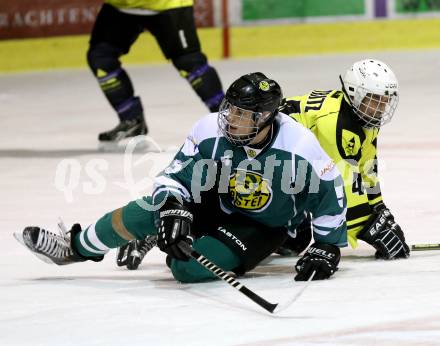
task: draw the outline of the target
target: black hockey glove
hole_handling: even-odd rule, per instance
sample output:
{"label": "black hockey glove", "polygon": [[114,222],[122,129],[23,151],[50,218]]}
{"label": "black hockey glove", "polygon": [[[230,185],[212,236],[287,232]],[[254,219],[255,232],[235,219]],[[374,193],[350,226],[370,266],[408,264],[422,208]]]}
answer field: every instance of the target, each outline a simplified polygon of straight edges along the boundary
{"label": "black hockey glove", "polygon": [[388,209],[383,204],[374,207],[374,212],[366,226],[358,233],[357,238],[362,240],[373,246],[377,250],[375,256],[375,257],[387,260],[401,258],[408,258],[410,254],[410,250],[408,246],[405,242],[405,238],[400,226],[394,221],[394,217]]}
{"label": "black hockey glove", "polygon": [[174,200],[167,200],[159,211],[159,219],[157,244],[160,249],[165,252],[171,257],[179,260],[188,261],[189,257],[185,253],[178,244],[183,241],[192,246],[193,239],[191,235],[191,225],[193,221],[193,215],[187,207]]}
{"label": "black hockey glove", "polygon": [[337,271],[341,255],[340,254],[340,249],[335,245],[319,243],[315,243],[310,246],[302,258],[299,259],[295,267],[297,274],[295,277],[295,281],[307,281],[315,270],[315,274],[312,280],[318,280],[327,279]]}

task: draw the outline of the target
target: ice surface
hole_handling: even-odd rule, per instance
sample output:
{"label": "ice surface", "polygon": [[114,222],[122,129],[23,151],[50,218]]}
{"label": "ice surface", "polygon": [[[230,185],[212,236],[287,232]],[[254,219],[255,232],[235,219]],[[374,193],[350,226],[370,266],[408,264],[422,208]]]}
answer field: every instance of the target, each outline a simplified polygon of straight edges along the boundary
{"label": "ice surface", "polygon": [[[321,345],[440,345],[440,251],[413,253],[409,260],[389,262],[374,261],[372,249],[362,244],[358,250],[344,249],[339,272],[330,280],[312,283],[295,304],[278,315],[270,315],[223,282],[184,285],[174,282],[164,262],[164,255],[155,249],[147,256],[139,271],[132,272],[116,267],[114,251],[102,263],[86,263],[62,267],[43,263],[19,244],[11,235],[27,225],[40,225],[54,230],[59,215],[68,223],[91,223],[104,213],[120,206],[151,189],[151,179],[170,159],[185,137],[192,123],[207,111],[171,65],[130,67],[137,93],[143,98],[151,134],[165,151],[161,153],[137,154],[125,162],[122,154],[97,152],[96,134],[115,125],[116,119],[89,71],[75,70],[0,76],[0,245],[0,345]],[[440,242],[439,172],[440,146],[439,136],[440,51],[384,53],[215,62],[225,86],[245,72],[262,71],[280,82],[286,96],[304,93],[314,88],[329,89],[339,87],[338,77],[353,61],[367,57],[379,58],[391,65],[400,81],[401,97],[396,117],[382,131],[379,143],[381,178],[384,197],[405,232],[409,243]],[[297,258],[274,258],[239,280],[271,302],[285,302],[305,284],[293,282],[293,264]],[[70,194],[59,191],[62,186],[71,186]],[[93,169],[103,178],[96,181]],[[126,185],[131,180],[138,185]]]}

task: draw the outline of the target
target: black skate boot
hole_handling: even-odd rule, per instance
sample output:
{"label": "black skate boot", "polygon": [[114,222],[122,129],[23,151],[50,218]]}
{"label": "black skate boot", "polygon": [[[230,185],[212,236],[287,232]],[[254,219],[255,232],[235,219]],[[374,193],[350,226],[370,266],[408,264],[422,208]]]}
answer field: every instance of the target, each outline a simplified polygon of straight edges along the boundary
{"label": "black skate boot", "polygon": [[129,270],[136,270],[142,261],[145,256],[152,248],[156,246],[157,242],[157,236],[153,235],[154,236],[148,236],[143,240],[135,240],[131,241],[117,249],[117,266],[124,266],[126,265]]}
{"label": "black skate boot", "polygon": [[138,117],[133,119],[127,120],[123,120],[113,129],[99,134],[98,138],[100,142],[118,142],[125,138],[134,137],[140,135],[145,135],[149,132],[147,126],[143,117]]}
{"label": "black skate boot", "polygon": [[65,232],[63,225],[60,225],[60,234],[53,233],[39,227],[31,226],[25,228],[22,233],[14,233],[14,237],[31,251],[39,258],[43,261],[50,264],[54,263],[58,265],[65,265],[88,260],[96,261],[97,262],[102,260],[104,256],[98,256],[91,258],[86,258],[77,253],[73,247],[73,240],[76,234],[81,233],[81,226],[75,223],[69,232]]}

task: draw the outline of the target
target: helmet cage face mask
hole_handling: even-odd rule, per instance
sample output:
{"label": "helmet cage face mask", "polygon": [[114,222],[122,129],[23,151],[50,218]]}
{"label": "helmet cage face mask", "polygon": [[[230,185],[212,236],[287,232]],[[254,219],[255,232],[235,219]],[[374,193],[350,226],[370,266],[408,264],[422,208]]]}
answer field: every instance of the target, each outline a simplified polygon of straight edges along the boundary
{"label": "helmet cage face mask", "polygon": [[265,126],[267,121],[271,117],[271,112],[258,112],[251,110],[247,110],[234,105],[225,98],[221,103],[218,115],[218,124],[222,133],[229,142],[237,146],[244,146],[249,144],[258,134],[261,129]]}
{"label": "helmet cage face mask", "polygon": [[379,128],[387,123],[391,121],[398,104],[398,96],[396,91],[393,95],[386,95],[374,94],[362,87],[358,87],[352,100],[352,104],[356,114],[361,120],[363,128]]}
{"label": "helmet cage face mask", "polygon": [[340,77],[344,93],[348,98],[354,112],[361,121],[362,126],[366,128],[379,128],[387,123],[391,121],[398,104],[398,82],[392,70],[384,63],[378,60],[370,59],[355,62],[346,72],[344,77]]}

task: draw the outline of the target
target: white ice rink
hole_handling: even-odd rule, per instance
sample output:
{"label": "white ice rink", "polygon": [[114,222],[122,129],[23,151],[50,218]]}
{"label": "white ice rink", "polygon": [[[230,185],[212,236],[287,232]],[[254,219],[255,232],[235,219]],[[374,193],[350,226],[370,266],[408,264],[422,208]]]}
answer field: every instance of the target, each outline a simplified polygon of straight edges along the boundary
{"label": "white ice rink", "polygon": [[[149,253],[138,271],[132,272],[116,267],[114,252],[110,252],[103,262],[78,264],[64,267],[44,264],[18,243],[11,235],[27,225],[38,225],[54,229],[59,215],[69,224],[79,222],[86,226],[105,213],[126,203],[140,194],[150,192],[151,177],[169,161],[176,148],[184,139],[192,123],[205,113],[205,108],[171,65],[130,67],[137,93],[142,97],[151,134],[166,152],[134,155],[131,160],[124,160],[123,154],[98,152],[96,135],[116,125],[116,118],[88,70],[0,75],[0,345],[198,345],[202,346],[221,345],[440,345],[440,251],[413,252],[409,260],[386,262],[373,260],[373,249],[365,245],[356,250],[344,249],[339,271],[329,280],[311,283],[297,303],[278,315],[270,315],[223,282],[183,285],[174,281],[164,262],[165,256],[156,249]],[[440,242],[440,141],[439,137],[440,119],[440,50],[421,52],[363,54],[215,62],[225,87],[242,74],[259,70],[279,81],[287,96],[297,95],[315,88],[339,88],[338,76],[354,61],[367,57],[382,59],[392,66],[400,82],[400,103],[393,122],[383,128],[379,141],[380,173],[384,198],[404,230],[409,244]],[[296,258],[273,257],[271,261],[239,280],[271,302],[284,302],[305,284],[293,282],[293,268]],[[131,192],[127,187],[130,179],[137,184]]]}

